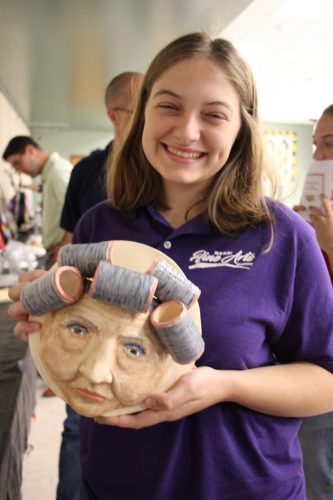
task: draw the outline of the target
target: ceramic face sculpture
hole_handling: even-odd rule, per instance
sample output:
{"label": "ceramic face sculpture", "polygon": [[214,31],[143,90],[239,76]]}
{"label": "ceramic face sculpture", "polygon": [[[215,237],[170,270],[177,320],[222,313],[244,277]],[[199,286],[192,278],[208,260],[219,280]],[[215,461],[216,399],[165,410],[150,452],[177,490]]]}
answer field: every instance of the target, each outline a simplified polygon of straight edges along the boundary
{"label": "ceramic face sculpture", "polygon": [[204,346],[201,335],[200,314],[197,299],[201,291],[188,280],[174,262],[156,249],[138,243],[123,241],[115,241],[86,245],[67,245],[60,254],[58,265],[43,277],[28,285],[23,290],[21,299],[32,315],[43,324],[41,330],[29,336],[30,349],[38,370],[48,385],[78,413],[94,418],[135,412],[145,408],[144,401],[149,395],[168,389],[185,373],[193,369],[195,360],[202,354]]}

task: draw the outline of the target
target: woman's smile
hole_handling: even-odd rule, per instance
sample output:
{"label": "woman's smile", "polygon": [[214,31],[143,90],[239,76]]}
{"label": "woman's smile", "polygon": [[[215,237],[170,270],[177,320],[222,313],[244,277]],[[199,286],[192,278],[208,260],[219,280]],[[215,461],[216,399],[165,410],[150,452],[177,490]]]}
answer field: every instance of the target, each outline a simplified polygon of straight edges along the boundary
{"label": "woman's smile", "polygon": [[177,147],[162,143],[163,146],[167,152],[168,153],[172,156],[176,156],[177,158],[177,162],[180,158],[180,160],[196,160],[206,155],[207,153],[190,149],[183,148]]}
{"label": "woman's smile", "polygon": [[145,122],[142,139],[143,149],[150,164],[161,175],[165,189],[176,184],[184,186],[194,186],[196,190],[199,183],[204,187],[208,185],[215,175],[227,162],[232,147],[240,129],[241,122],[240,113],[240,100],[236,90],[219,66],[212,61],[193,57],[177,63],[164,71],[154,84],[145,109]]}

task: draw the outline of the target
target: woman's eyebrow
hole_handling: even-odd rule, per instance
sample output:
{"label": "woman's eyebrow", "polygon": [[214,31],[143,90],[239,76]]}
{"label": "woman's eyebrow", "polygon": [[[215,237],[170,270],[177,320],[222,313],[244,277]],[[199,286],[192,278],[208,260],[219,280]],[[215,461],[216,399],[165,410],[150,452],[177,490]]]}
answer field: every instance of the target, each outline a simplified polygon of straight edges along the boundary
{"label": "woman's eyebrow", "polygon": [[[162,95],[165,95],[173,97],[181,100],[181,96],[170,90],[164,89],[162,89],[158,91],[153,95],[153,98],[158,97]],[[221,106],[228,109],[228,110],[232,111],[232,108],[228,102],[224,101],[210,101],[206,103],[204,103],[204,105],[211,106],[217,106],[215,105]]]}
{"label": "woman's eyebrow", "polygon": [[181,96],[172,91],[166,89],[162,89],[158,91],[153,95],[153,97],[157,97],[161,95],[168,95],[172,97],[179,98],[177,99],[181,98]]}
{"label": "woman's eyebrow", "polygon": [[210,106],[221,106],[226,108],[230,110],[232,110],[232,108],[228,102],[224,101],[213,101],[205,103],[205,105]]}

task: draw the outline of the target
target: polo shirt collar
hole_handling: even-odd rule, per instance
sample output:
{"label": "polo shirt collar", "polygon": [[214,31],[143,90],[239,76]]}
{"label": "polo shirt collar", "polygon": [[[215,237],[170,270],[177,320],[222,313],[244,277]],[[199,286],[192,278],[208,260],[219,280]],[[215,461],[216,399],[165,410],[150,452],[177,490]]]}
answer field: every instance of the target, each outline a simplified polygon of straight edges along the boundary
{"label": "polo shirt collar", "polygon": [[175,230],[169,223],[156,209],[152,203],[147,205],[142,205],[138,206],[138,210],[142,209],[146,211],[149,217],[158,225],[163,226],[164,230],[167,229],[173,234],[181,235],[190,234],[194,234],[207,235],[212,234],[216,231],[214,227],[207,218],[205,214],[202,213],[191,219]]}

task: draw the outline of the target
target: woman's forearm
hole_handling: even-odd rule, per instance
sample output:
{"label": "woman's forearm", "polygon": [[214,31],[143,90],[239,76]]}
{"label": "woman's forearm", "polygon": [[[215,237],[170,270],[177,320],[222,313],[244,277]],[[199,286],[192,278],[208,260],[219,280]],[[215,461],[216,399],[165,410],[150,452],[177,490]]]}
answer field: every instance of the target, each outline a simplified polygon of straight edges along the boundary
{"label": "woman's forearm", "polygon": [[333,411],[333,375],[327,370],[315,364],[304,362],[298,362],[285,365],[277,365],[238,371],[218,371],[216,381],[220,378],[220,384],[226,383],[231,395],[229,400],[259,412],[281,417],[304,417]]}

